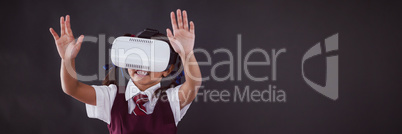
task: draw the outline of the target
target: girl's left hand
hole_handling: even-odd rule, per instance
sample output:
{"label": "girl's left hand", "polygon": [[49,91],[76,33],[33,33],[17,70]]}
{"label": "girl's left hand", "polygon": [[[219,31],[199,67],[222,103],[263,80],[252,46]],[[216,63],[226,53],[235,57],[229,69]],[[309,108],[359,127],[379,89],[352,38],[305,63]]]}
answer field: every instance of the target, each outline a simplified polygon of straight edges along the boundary
{"label": "girl's left hand", "polygon": [[177,11],[177,22],[174,12],[171,12],[170,17],[171,15],[171,20],[173,31],[173,35],[172,32],[169,28],[167,30],[166,28],[167,35],[174,50],[181,56],[185,56],[193,51],[194,46],[195,34],[194,28],[194,24],[191,20],[190,24],[190,28],[189,26],[187,17],[187,13],[184,9],[183,12],[179,9]]}

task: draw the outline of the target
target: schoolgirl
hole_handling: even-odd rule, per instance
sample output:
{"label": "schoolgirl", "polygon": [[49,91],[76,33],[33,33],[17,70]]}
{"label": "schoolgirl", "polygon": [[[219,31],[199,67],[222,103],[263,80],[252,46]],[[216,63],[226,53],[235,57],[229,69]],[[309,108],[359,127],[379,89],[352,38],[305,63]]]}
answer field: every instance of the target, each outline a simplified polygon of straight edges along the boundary
{"label": "schoolgirl", "polygon": [[[80,82],[76,79],[77,75],[73,70],[75,70],[75,59],[80,49],[84,36],[82,35],[75,41],[71,28],[69,15],[60,18],[61,31],[60,36],[50,27],[50,31],[54,38],[57,49],[61,59],[61,83],[63,91],[74,98],[86,104],[87,115],[91,118],[96,118],[106,122],[110,133],[112,134],[131,133],[136,133],[140,134],[145,133],[171,134],[176,133],[178,122],[182,119],[195,97],[201,84],[201,73],[196,59],[193,53],[195,34],[193,21],[188,22],[187,16],[187,12],[177,9],[177,20],[174,12],[170,12],[172,30],[166,28],[167,36],[154,30],[148,29],[137,34],[136,37],[153,39],[165,41],[171,45],[173,52],[177,54],[179,58],[177,68],[183,65],[184,71],[166,87],[161,87],[160,83],[163,78],[169,76],[175,68],[175,64],[171,64],[164,72],[154,72],[131,69],[125,69],[128,73],[130,77],[126,86],[119,86],[119,80],[118,73],[122,72],[124,68],[120,68],[115,66],[105,68],[110,71],[101,85],[94,85],[90,86]],[[117,93],[122,88],[126,90],[124,94]],[[185,80],[182,84],[180,79],[184,74]],[[134,36],[127,33],[126,36]]]}

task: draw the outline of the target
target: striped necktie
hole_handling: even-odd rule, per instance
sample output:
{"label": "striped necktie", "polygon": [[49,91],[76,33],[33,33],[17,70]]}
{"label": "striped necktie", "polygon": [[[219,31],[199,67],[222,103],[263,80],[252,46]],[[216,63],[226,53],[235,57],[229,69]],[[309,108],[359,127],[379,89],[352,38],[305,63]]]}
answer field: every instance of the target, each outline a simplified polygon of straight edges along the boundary
{"label": "striped necktie", "polygon": [[145,107],[144,106],[145,103],[149,101],[148,98],[148,96],[143,94],[139,94],[135,96],[134,95],[133,100],[136,106],[134,110],[133,111],[134,114],[138,116],[142,115],[146,115],[147,112]]}

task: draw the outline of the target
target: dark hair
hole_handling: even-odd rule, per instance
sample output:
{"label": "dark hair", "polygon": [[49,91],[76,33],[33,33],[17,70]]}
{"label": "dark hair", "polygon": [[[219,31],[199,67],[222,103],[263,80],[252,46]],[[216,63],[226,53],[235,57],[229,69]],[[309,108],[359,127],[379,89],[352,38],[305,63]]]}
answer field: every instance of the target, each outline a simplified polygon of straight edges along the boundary
{"label": "dark hair", "polygon": [[[125,87],[128,80],[124,79],[124,81],[119,81],[119,72],[123,73],[123,69],[113,65],[112,67],[107,67],[104,69],[109,70],[109,71],[102,83],[103,85],[107,85],[114,84],[120,88],[123,87]],[[159,98],[164,97],[160,95],[165,92],[167,89],[175,87],[181,82],[181,74],[180,74],[167,85],[169,86],[161,87],[159,89],[155,90],[154,95],[158,97]],[[169,38],[168,40],[167,36],[161,33],[157,33],[150,38],[152,39],[161,40],[167,42],[170,46]],[[178,71],[180,71],[181,65],[182,64],[180,59],[178,60],[176,60],[177,68]],[[123,36],[135,37],[131,34],[125,34]],[[173,71],[169,74],[173,74],[178,73],[175,71]],[[168,66],[170,67],[171,66],[175,66],[175,64],[172,64]],[[124,83],[119,83],[122,82]]]}

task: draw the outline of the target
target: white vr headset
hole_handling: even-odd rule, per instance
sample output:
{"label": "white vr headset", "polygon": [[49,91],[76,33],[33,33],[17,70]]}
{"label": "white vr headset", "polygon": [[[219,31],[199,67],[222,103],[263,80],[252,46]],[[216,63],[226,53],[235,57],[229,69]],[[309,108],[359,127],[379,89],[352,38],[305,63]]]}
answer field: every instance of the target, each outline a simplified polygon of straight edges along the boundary
{"label": "white vr headset", "polygon": [[[111,60],[113,64],[121,68],[124,68],[140,70],[155,72],[161,72],[167,70],[171,64],[176,64],[177,54],[170,45],[166,36],[160,33],[156,30],[150,29],[145,29],[144,31],[139,33],[137,37],[121,36],[115,39],[112,45],[111,52]],[[149,39],[154,36],[163,38],[165,41],[153,39]]]}

